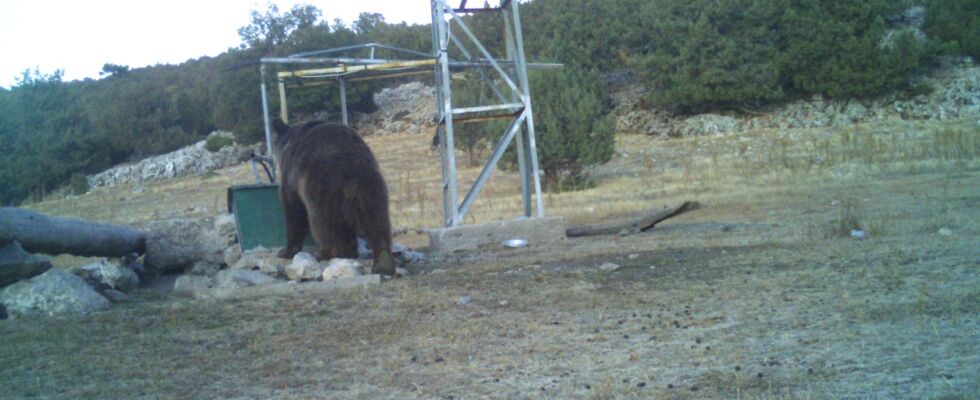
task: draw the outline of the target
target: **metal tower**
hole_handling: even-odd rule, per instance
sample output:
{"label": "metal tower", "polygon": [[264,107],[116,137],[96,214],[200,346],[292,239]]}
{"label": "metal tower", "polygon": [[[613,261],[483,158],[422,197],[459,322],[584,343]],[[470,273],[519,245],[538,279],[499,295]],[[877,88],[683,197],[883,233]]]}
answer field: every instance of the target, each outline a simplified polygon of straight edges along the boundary
{"label": "metal tower", "polygon": [[[343,124],[348,124],[346,93],[346,83],[362,80],[396,77],[422,73],[434,72],[437,97],[436,112],[437,134],[439,138],[443,185],[444,223],[447,227],[460,225],[508,146],[516,139],[521,187],[525,217],[532,217],[532,190],[535,197],[537,217],[544,216],[530,92],[527,68],[560,68],[562,64],[526,63],[518,1],[500,0],[497,6],[474,8],[467,7],[467,0],[460,0],[458,7],[451,7],[446,0],[430,0],[432,23],[432,55],[373,43],[304,53],[278,58],[261,58],[263,112],[268,149],[272,148],[266,77],[267,64],[298,65],[330,65],[326,68],[277,72],[281,118],[288,120],[286,81],[320,80],[317,84],[338,84],[340,89]],[[493,119],[506,119],[510,121],[478,177],[460,203],[458,193],[453,132],[455,124],[473,123]],[[488,86],[498,104],[459,108],[453,106],[451,85],[452,71],[475,67],[483,83]],[[507,54],[505,59],[495,59],[468,26],[462,16],[476,13],[495,13],[501,15]],[[344,57],[328,57],[332,54],[370,49],[370,58]],[[413,58],[411,59],[386,59],[374,58],[377,48]],[[451,47],[457,49],[465,60],[450,58]]]}

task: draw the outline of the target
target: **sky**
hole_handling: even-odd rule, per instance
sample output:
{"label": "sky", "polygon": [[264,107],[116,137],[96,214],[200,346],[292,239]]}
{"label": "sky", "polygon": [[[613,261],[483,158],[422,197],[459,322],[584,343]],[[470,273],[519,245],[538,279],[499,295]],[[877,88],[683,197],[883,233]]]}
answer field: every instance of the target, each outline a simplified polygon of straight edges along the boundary
{"label": "sky", "polygon": [[[240,0],[0,0],[0,86],[10,88],[26,69],[36,69],[47,75],[59,69],[64,71],[63,81],[98,78],[103,65],[109,63],[136,68],[159,64],[176,64],[204,56],[215,56],[240,44],[237,29],[248,24],[250,10],[266,11],[269,1]],[[274,0],[281,13],[296,4],[311,4],[323,11],[323,19],[329,21],[339,18],[349,25],[362,12],[375,12],[383,14],[387,22],[428,23],[430,19],[428,0],[314,0],[302,1]]]}

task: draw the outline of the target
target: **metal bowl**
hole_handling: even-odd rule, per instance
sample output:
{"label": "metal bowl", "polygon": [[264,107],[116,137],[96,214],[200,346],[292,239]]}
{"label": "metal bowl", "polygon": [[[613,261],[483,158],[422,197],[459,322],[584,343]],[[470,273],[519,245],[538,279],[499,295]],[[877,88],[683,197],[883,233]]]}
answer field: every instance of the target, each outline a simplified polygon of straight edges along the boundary
{"label": "metal bowl", "polygon": [[526,239],[515,238],[513,239],[509,239],[502,242],[502,246],[510,248],[521,248],[526,247],[528,243]]}

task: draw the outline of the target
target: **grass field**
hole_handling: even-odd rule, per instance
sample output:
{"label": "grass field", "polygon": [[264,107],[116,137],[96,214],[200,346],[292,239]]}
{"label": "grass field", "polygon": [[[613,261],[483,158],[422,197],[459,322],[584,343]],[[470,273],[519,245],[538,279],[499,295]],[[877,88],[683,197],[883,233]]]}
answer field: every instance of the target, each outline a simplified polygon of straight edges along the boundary
{"label": "grass field", "polygon": [[[972,399],[980,397],[980,171],[980,121],[972,119],[949,122],[893,122],[837,128],[753,131],[727,136],[663,140],[621,133],[613,161],[592,171],[596,186],[588,190],[544,195],[547,212],[575,223],[599,222],[692,199],[704,206],[641,234],[570,239],[554,246],[479,252],[410,266],[415,275],[373,287],[320,296],[218,302],[176,299],[146,291],[107,312],[80,318],[0,321],[0,398],[309,398],[538,399],[725,398],[778,399],[911,398]],[[206,176],[147,185],[141,194],[127,187],[104,188],[74,199],[52,199],[30,207],[44,212],[133,225],[170,216],[209,215],[223,210],[226,186],[253,181],[245,165]],[[395,228],[436,227],[441,219],[438,156],[428,151],[428,137],[399,135],[367,139],[380,159],[392,196],[392,217]],[[517,175],[496,171],[467,223],[512,218],[521,209]],[[425,245],[421,237],[409,234],[396,238],[411,245]],[[472,182],[479,170],[462,169],[461,181]],[[606,273],[597,267],[607,261],[622,267]],[[55,262],[65,267],[81,260],[60,256]],[[865,230],[868,239],[851,239],[851,229]]]}

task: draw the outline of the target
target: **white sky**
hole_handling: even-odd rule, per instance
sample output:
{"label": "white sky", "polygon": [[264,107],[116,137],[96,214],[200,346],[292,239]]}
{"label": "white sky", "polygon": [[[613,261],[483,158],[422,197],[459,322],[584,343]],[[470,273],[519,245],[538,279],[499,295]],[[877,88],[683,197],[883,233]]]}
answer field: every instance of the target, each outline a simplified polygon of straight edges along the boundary
{"label": "white sky", "polygon": [[[215,56],[241,43],[236,30],[249,23],[249,12],[254,9],[263,12],[267,9],[265,0],[39,0],[0,0],[0,86],[10,88],[25,69],[39,68],[42,73],[49,74],[58,69],[64,70],[64,81],[98,77],[104,63],[112,63],[136,68],[158,64],[175,64],[203,56]],[[428,0],[274,0],[281,13],[296,4],[311,4],[322,10],[324,20],[331,21],[338,17],[349,25],[362,12],[377,12],[383,14],[387,22],[429,23]]]}

